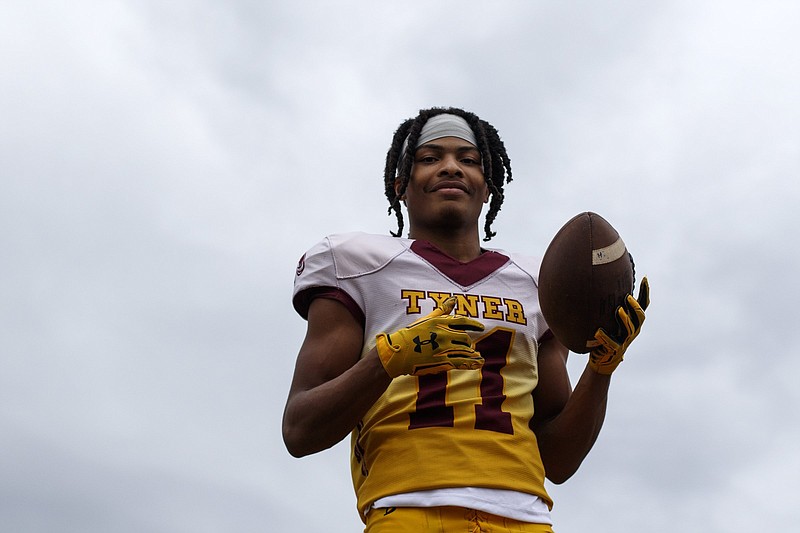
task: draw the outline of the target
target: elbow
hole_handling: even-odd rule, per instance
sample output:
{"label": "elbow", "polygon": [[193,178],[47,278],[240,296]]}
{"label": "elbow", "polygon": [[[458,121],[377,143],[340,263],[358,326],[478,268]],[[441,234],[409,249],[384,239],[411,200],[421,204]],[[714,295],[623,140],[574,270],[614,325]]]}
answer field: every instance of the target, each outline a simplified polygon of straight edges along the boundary
{"label": "elbow", "polygon": [[301,424],[288,424],[284,421],[282,432],[284,444],[289,454],[296,458],[300,458],[320,452],[333,446],[337,441],[329,442],[322,437],[319,431],[305,427]]}
{"label": "elbow", "polygon": [[546,473],[546,478],[551,482],[556,485],[560,485],[564,483],[573,476],[576,470],[556,469],[553,471],[548,470]]}
{"label": "elbow", "polygon": [[285,447],[291,456],[299,458],[314,454],[330,448],[343,439],[350,430],[338,427],[331,427],[318,416],[311,416],[299,410],[287,407],[282,421],[282,435]]}
{"label": "elbow", "polygon": [[313,454],[316,450],[311,449],[308,445],[308,441],[302,437],[301,432],[294,428],[284,424],[283,429],[283,438],[284,444],[289,454],[296,458],[301,458]]}
{"label": "elbow", "polygon": [[565,458],[560,458],[560,460],[552,460],[546,461],[543,457],[543,462],[545,469],[546,478],[551,482],[556,485],[562,484],[571,478],[578,470],[582,462],[583,456],[578,460],[565,460]]}
{"label": "elbow", "polygon": [[312,454],[312,452],[303,449],[298,447],[294,447],[287,443],[286,446],[287,450],[292,457],[297,458],[301,458]]}
{"label": "elbow", "polygon": [[547,480],[557,485],[563,484],[568,480],[577,472],[589,451],[576,450],[574,449],[567,449],[563,446],[559,446],[555,447],[551,445],[546,447],[540,446],[540,456]]}
{"label": "elbow", "polygon": [[309,454],[298,445],[284,436],[284,443],[287,450],[290,455],[296,458],[301,458]]}
{"label": "elbow", "polygon": [[301,458],[314,453],[309,444],[310,440],[310,436],[301,419],[293,415],[288,403],[282,419],[282,436],[284,444],[289,454],[296,458]]}

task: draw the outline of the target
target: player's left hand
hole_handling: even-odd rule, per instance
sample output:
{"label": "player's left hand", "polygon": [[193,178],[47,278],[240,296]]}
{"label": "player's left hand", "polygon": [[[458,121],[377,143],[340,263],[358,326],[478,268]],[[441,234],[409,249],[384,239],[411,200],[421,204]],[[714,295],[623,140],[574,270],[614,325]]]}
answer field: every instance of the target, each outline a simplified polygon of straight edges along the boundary
{"label": "player's left hand", "polygon": [[598,374],[610,375],[622,361],[625,352],[629,346],[638,335],[645,319],[645,311],[650,302],[649,295],[649,283],[646,276],[641,281],[638,299],[629,294],[622,306],[616,309],[617,319],[623,333],[623,338],[612,338],[603,328],[599,328],[595,335],[596,347],[592,349],[589,355],[589,366]]}

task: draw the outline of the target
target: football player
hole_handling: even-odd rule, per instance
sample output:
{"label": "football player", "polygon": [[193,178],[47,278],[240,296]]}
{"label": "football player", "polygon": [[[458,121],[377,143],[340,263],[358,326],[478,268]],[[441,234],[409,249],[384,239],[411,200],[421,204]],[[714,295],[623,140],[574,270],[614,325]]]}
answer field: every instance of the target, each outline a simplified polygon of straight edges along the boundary
{"label": "football player", "polygon": [[[648,291],[637,300],[631,296],[619,312],[628,327],[626,337],[615,339],[606,335],[573,390],[566,370],[567,349],[551,334],[539,308],[537,293],[538,259],[481,246],[479,221],[485,205],[484,242],[492,238],[492,224],[502,205],[505,185],[511,180],[510,160],[496,128],[472,113],[456,108],[431,108],[400,124],[387,155],[384,179],[389,211],[397,217],[398,231],[389,236],[355,233],[330,235],[309,250],[298,264],[292,304],[308,325],[298,356],[283,419],[283,437],[290,454],[300,457],[329,448],[350,434],[352,477],[359,511],[368,533],[477,530],[550,532],[552,500],[545,489],[545,478],[561,484],[576,471],[598,436],[605,415],[610,376],[643,323]],[[408,236],[404,239],[404,206],[408,216]]]}

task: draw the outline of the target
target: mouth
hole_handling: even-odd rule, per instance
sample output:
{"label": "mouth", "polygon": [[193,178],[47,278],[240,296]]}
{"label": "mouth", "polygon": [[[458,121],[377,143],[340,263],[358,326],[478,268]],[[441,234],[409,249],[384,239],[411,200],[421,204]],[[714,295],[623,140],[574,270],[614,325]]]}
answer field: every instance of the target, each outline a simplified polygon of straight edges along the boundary
{"label": "mouth", "polygon": [[439,191],[452,193],[459,192],[470,194],[469,190],[463,182],[456,180],[446,180],[438,182],[429,189],[429,192],[435,192]]}

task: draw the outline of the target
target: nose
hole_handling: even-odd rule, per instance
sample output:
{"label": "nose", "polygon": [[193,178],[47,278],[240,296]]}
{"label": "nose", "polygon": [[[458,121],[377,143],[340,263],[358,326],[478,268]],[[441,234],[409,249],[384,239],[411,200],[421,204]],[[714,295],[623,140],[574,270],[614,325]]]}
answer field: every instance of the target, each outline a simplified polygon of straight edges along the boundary
{"label": "nose", "polygon": [[444,156],[440,170],[440,174],[447,175],[462,176],[462,170],[457,157],[453,154],[449,154]]}

